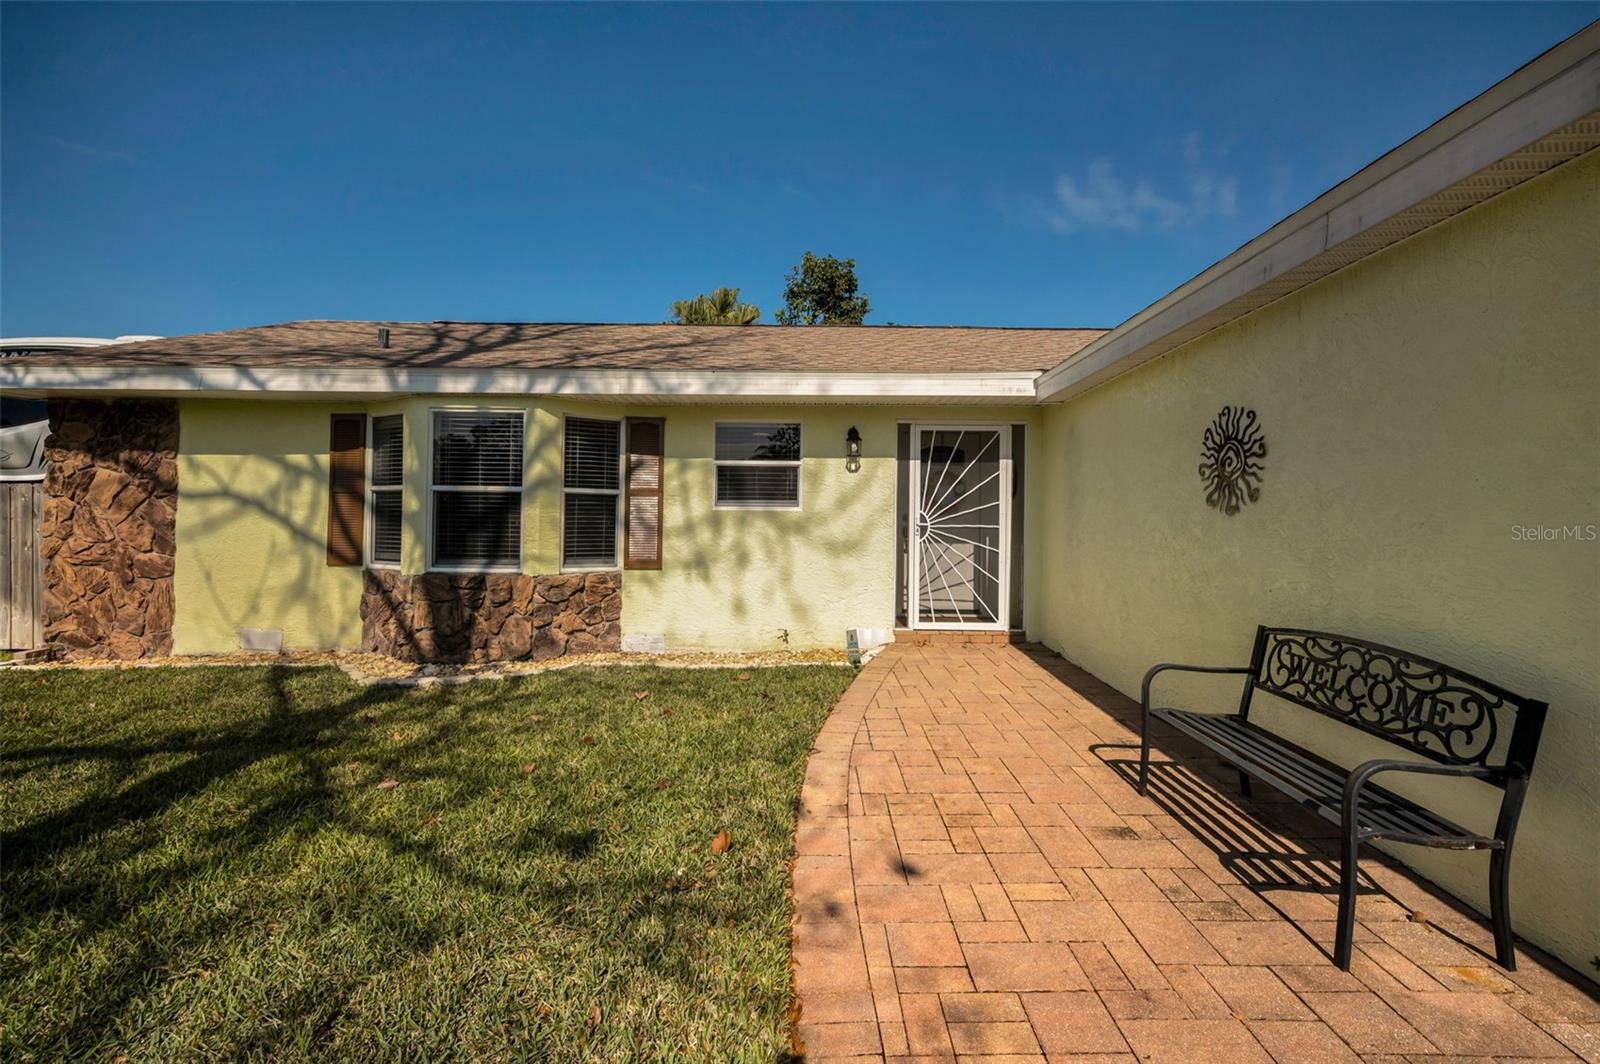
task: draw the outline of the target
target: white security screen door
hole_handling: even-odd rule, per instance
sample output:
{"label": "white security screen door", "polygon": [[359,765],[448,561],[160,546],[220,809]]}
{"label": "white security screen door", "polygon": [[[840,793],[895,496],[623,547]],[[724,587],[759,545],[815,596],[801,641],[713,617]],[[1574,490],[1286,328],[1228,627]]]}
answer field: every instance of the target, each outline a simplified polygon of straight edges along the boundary
{"label": "white security screen door", "polygon": [[913,425],[909,506],[909,619],[914,629],[1005,630],[1009,616],[1010,510],[1012,487],[1011,438],[1009,425]]}

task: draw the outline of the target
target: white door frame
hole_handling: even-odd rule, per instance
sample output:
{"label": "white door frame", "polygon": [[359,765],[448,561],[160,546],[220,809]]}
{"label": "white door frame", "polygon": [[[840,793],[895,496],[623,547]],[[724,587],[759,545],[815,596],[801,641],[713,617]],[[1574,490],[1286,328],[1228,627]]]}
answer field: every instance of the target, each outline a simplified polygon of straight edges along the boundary
{"label": "white door frame", "polygon": [[[911,422],[907,509],[907,574],[908,596],[906,615],[909,627],[914,630],[985,631],[1004,631],[1009,629],[1012,555],[1011,544],[1011,505],[1014,486],[1012,459],[1012,425],[1006,422]],[[994,622],[924,622],[920,620],[921,560],[919,523],[922,482],[921,437],[922,432],[953,431],[957,433],[970,430],[999,432],[999,566],[995,575],[998,586],[998,611]]]}

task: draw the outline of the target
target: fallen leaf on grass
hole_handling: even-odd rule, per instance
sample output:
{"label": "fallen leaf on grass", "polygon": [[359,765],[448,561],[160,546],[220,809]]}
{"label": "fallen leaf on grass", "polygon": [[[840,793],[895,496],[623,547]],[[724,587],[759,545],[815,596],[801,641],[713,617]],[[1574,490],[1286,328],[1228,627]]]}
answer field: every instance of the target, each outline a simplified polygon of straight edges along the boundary
{"label": "fallen leaf on grass", "polygon": [[673,715],[673,711],[669,708],[663,708],[660,713],[660,716],[664,718],[669,717]]}
{"label": "fallen leaf on grass", "polygon": [[523,775],[532,775],[536,767],[534,763],[527,763],[522,766],[521,771]]}
{"label": "fallen leaf on grass", "polygon": [[597,796],[599,789],[599,785],[598,780],[590,780],[589,791],[591,797]]}
{"label": "fallen leaf on grass", "polygon": [[386,791],[395,789],[398,785],[398,781],[391,778],[378,783],[376,787],[380,790]]}
{"label": "fallen leaf on grass", "polygon": [[602,1023],[602,1011],[599,1005],[595,1004],[591,1008],[588,1020],[588,1025],[591,1030],[596,1028]]}
{"label": "fallen leaf on grass", "polygon": [[742,672],[737,675],[736,680],[742,682],[748,681],[752,678],[750,672]]}
{"label": "fallen leaf on grass", "polygon": [[634,697],[638,700],[642,701],[650,697],[650,692],[647,690],[641,690],[634,693]]}
{"label": "fallen leaf on grass", "polygon": [[662,778],[657,781],[654,788],[657,793],[667,788],[670,784],[670,779],[666,778]]}
{"label": "fallen leaf on grass", "polygon": [[711,848],[712,853],[718,855],[727,852],[731,847],[732,842],[731,835],[725,830],[718,832],[712,841]]}
{"label": "fallen leaf on grass", "polygon": [[586,746],[593,746],[597,740],[591,735],[586,735],[581,738],[580,743]]}

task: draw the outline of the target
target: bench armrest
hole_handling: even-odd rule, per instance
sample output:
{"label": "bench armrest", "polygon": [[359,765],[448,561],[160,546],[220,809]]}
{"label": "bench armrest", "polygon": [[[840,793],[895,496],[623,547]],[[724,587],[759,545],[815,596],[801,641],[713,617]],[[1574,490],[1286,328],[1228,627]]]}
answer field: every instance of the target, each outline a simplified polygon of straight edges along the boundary
{"label": "bench armrest", "polygon": [[1372,777],[1384,772],[1403,772],[1460,777],[1495,779],[1506,774],[1503,768],[1472,765],[1456,765],[1388,759],[1375,759],[1362,763],[1352,770],[1346,781],[1343,796],[1343,814],[1345,827],[1348,832],[1355,823],[1362,790]]}
{"label": "bench armrest", "polygon": [[1171,663],[1161,663],[1150,668],[1143,678],[1141,690],[1141,705],[1147,713],[1150,707],[1150,691],[1153,680],[1160,673],[1166,671],[1179,671],[1214,674],[1236,674],[1247,675],[1253,673],[1253,666],[1214,667],[1210,666],[1199,666]]}
{"label": "bench armrest", "polygon": [[1157,675],[1165,671],[1180,671],[1198,673],[1251,675],[1255,669],[1251,666],[1232,666],[1226,667],[1200,666],[1170,663],[1160,663],[1149,669],[1143,679],[1141,689],[1141,737],[1142,745],[1147,747],[1149,743],[1150,693],[1152,682]]}

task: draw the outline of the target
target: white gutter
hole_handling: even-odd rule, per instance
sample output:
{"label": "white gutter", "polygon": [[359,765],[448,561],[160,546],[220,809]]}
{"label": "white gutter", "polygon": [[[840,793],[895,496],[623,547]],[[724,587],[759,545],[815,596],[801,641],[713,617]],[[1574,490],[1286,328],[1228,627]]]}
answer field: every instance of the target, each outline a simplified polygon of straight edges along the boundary
{"label": "white gutter", "polygon": [[53,337],[20,337],[0,339],[0,350],[24,349],[29,350],[62,349],[67,348],[97,347],[111,344],[116,341],[109,338],[55,336]]}
{"label": "white gutter", "polygon": [[[1300,267],[1337,245],[1370,230],[1545,136],[1600,109],[1600,22],[1585,28],[1276,225],[1041,376],[1037,392],[1040,401],[1060,401],[1132,369],[1177,345],[1158,343],[1184,327]],[[1207,331],[1224,322],[1207,323]]]}
{"label": "white gutter", "polygon": [[240,396],[289,399],[382,397],[407,394],[543,395],[647,401],[740,400],[862,401],[876,399],[1032,403],[1037,372],[925,374],[583,369],[424,369],[308,367],[170,367],[155,365],[32,365],[22,358],[0,361],[0,390],[19,396],[72,393],[101,393],[122,396]]}

